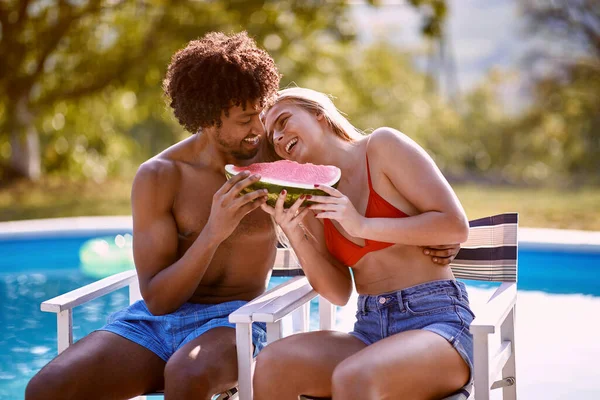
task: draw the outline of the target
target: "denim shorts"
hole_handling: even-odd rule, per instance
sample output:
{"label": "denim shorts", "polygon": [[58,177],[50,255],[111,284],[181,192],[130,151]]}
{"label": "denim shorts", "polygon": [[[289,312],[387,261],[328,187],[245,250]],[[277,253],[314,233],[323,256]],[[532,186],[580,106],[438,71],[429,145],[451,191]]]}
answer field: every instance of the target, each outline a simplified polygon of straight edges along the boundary
{"label": "denim shorts", "polygon": [[[233,301],[217,304],[205,304],[185,303],[178,309],[170,314],[155,316],[148,309],[144,301],[138,301],[128,307],[110,315],[106,325],[99,329],[117,334],[152,351],[166,362],[179,348],[213,328],[220,327],[230,327],[235,329],[235,324],[230,323],[228,318],[231,313],[247,303],[246,301]],[[266,342],[266,323],[252,323],[253,331],[254,357],[263,348]]]}
{"label": "denim shorts", "polygon": [[[435,333],[446,339],[456,350],[468,365],[471,372],[471,382],[473,374],[473,340],[468,328],[475,317],[469,306],[468,296],[464,283],[453,280],[442,280],[429,282],[411,287],[395,292],[376,295],[359,295],[354,330],[349,333],[369,345],[395,334],[411,330],[424,329]],[[468,397],[469,393],[465,391],[464,396]]]}

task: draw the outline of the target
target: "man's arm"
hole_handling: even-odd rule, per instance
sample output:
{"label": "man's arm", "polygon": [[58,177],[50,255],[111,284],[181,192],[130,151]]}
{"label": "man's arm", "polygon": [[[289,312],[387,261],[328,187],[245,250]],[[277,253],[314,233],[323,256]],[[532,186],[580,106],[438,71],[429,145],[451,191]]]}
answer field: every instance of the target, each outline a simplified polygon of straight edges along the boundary
{"label": "man's arm", "polygon": [[149,310],[156,315],[166,314],[175,311],[193,295],[211,262],[217,248],[235,229],[243,217],[266,201],[266,191],[255,191],[239,197],[242,190],[261,178],[241,173],[226,182],[213,196],[210,218],[193,244],[181,257],[177,260],[178,233],[175,221],[171,211],[178,184],[179,176],[177,169],[167,161],[155,160],[142,165],[134,180],[132,192],[133,223],[134,227],[133,244],[134,256],[141,292]]}
{"label": "man's arm", "polygon": [[142,295],[150,311],[156,315],[173,312],[190,298],[198,286],[219,244],[215,241],[203,230],[195,242],[181,258],[177,261],[178,233],[172,209],[179,176],[175,166],[166,161],[153,160],[142,165],[135,177],[132,190],[133,240],[134,258]]}
{"label": "man's arm", "polygon": [[451,263],[457,255],[460,250],[460,244],[451,244],[453,245],[427,246],[422,246],[423,254],[430,257],[433,262],[440,265],[445,266]]}

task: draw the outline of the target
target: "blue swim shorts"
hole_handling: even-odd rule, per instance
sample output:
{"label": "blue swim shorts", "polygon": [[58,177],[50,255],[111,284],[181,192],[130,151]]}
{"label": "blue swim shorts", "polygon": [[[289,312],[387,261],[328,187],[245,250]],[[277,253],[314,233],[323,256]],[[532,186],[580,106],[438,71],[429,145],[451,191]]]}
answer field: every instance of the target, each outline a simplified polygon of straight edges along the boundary
{"label": "blue swim shorts", "polygon": [[[369,345],[395,334],[411,330],[424,329],[435,333],[446,339],[456,350],[468,365],[471,372],[470,382],[473,376],[473,339],[469,327],[475,316],[471,310],[465,285],[461,282],[453,280],[442,280],[429,282],[404,289],[399,291],[377,295],[359,295],[358,304],[354,329],[350,334]],[[472,383],[468,383],[461,391],[466,399],[469,395],[468,390]]]}
{"label": "blue swim shorts", "polygon": [[[235,324],[230,323],[228,318],[231,313],[247,303],[246,301],[233,301],[217,304],[204,304],[186,303],[172,313],[164,315],[155,316],[148,309],[144,301],[138,301],[128,307],[110,315],[106,325],[99,329],[117,334],[152,351],[166,362],[179,348],[211,329],[218,327],[230,327],[235,329]],[[254,356],[263,348],[266,342],[266,323],[253,323],[253,332]]]}

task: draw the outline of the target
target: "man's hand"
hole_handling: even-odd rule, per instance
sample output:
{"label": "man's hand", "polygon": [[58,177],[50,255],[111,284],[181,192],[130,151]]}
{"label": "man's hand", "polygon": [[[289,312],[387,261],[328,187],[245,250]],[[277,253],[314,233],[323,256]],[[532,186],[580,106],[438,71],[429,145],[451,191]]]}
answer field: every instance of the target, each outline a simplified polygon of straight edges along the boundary
{"label": "man's hand", "polygon": [[447,265],[451,263],[456,256],[460,250],[460,244],[455,244],[451,245],[429,246],[422,246],[423,254],[430,256],[433,262],[440,265]]}
{"label": "man's hand", "polygon": [[267,190],[263,189],[241,195],[242,190],[261,179],[260,176],[256,175],[249,176],[249,172],[244,171],[229,179],[213,196],[213,200],[209,220],[206,225],[211,234],[215,236],[218,240],[223,241],[232,234],[244,216],[256,209],[266,202],[267,198]]}

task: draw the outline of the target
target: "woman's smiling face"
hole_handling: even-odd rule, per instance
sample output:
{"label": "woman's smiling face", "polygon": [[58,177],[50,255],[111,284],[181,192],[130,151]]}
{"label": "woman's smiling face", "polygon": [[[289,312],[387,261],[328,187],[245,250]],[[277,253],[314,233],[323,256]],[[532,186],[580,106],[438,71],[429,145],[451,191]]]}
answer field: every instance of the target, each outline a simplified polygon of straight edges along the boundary
{"label": "woman's smiling face", "polygon": [[310,162],[310,155],[319,150],[324,132],[320,123],[321,117],[307,110],[303,107],[284,100],[271,107],[267,112],[264,119],[268,140],[272,143],[276,153],[282,158],[302,163]]}

